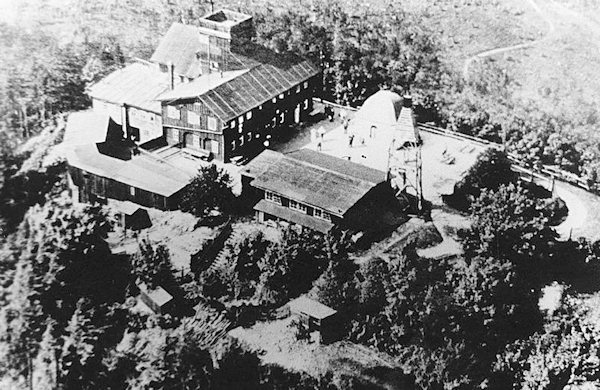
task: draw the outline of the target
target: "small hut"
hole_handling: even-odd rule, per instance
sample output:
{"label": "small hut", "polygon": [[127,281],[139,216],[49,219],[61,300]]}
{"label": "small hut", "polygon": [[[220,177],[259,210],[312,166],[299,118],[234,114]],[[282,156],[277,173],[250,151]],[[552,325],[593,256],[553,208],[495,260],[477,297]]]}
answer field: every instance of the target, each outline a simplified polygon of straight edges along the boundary
{"label": "small hut", "polygon": [[173,296],[160,286],[153,289],[148,288],[145,283],[140,283],[138,286],[140,293],[139,299],[155,313],[159,314],[163,314],[167,311],[173,302]]}
{"label": "small hut", "polygon": [[339,326],[336,320],[337,311],[317,301],[310,299],[305,296],[301,296],[289,302],[288,305],[291,315],[297,317],[303,325],[307,328],[309,332],[317,332],[320,343],[326,344],[335,341],[337,334],[336,330]]}

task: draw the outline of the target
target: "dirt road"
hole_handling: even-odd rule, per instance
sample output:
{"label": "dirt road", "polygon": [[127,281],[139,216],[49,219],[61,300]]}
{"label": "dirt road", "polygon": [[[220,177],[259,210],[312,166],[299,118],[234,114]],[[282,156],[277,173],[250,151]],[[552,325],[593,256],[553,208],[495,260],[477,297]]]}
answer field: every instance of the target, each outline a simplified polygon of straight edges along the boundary
{"label": "dirt road", "polygon": [[468,79],[470,65],[475,61],[479,59],[511,51],[525,49],[542,43],[548,40],[553,32],[555,31],[555,25],[551,18],[537,5],[534,0],[527,0],[527,1],[547,24],[548,28],[546,32],[542,38],[532,41],[524,42],[519,44],[489,49],[479,52],[465,60],[462,72],[464,79]]}

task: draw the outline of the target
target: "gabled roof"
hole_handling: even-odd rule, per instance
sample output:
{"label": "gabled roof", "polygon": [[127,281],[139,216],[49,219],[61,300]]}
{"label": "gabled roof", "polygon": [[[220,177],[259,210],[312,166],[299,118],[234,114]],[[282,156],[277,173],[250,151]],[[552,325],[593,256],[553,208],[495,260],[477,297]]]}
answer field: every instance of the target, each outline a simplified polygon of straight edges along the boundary
{"label": "gabled roof", "polygon": [[261,64],[223,84],[199,96],[199,99],[223,121],[227,122],[264,103],[315,75],[318,71],[308,60],[282,68],[269,64]]}
{"label": "gabled roof", "polygon": [[201,73],[201,63],[196,54],[204,44],[198,27],[179,23],[173,23],[165,35],[161,40],[150,60],[152,62],[167,65],[171,63],[175,66],[175,73],[184,75],[191,78],[197,78]]}
{"label": "gabled roof", "polygon": [[88,93],[91,97],[117,104],[127,104],[159,114],[161,113],[160,103],[155,100],[156,96],[166,90],[169,85],[169,74],[163,73],[155,66],[138,62],[129,65],[110,74],[103,79],[88,88]]}
{"label": "gabled roof", "polygon": [[385,173],[345,160],[312,151],[304,151],[300,153],[284,155],[278,162],[270,165],[251,182],[252,186],[265,190],[274,192],[289,198],[312,206],[321,208],[336,215],[342,216],[374,187],[385,180]]}
{"label": "gabled roof", "polygon": [[277,152],[267,149],[266,149],[247,164],[246,164],[241,171],[241,174],[252,178],[255,178],[262,174],[266,171],[273,165],[278,163],[285,156],[281,153]]}

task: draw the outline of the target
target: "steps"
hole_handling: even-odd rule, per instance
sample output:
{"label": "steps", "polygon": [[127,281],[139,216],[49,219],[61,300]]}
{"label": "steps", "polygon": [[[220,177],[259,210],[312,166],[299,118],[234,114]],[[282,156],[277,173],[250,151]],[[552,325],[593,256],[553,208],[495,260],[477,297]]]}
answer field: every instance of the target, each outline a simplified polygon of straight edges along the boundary
{"label": "steps", "polygon": [[229,253],[228,245],[234,242],[239,239],[242,234],[241,231],[237,230],[235,224],[232,228],[232,231],[229,237],[225,241],[223,246],[216,256],[215,259],[209,267],[207,271],[210,273],[214,273],[220,268],[226,265],[227,261],[228,251]]}

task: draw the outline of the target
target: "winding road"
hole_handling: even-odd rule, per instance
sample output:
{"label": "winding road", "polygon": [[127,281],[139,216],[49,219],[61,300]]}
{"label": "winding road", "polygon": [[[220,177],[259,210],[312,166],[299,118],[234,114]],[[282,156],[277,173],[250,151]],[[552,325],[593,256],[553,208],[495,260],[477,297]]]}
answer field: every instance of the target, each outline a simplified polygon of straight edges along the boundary
{"label": "winding road", "polygon": [[548,29],[542,38],[535,40],[513,45],[495,48],[482,51],[477,53],[472,56],[467,58],[464,62],[462,74],[464,79],[467,80],[469,75],[469,69],[471,64],[475,61],[479,59],[503,53],[528,48],[541,43],[549,39],[551,35],[555,30],[554,22],[543,12],[534,0],[526,0],[531,6],[545,21],[548,26]]}

